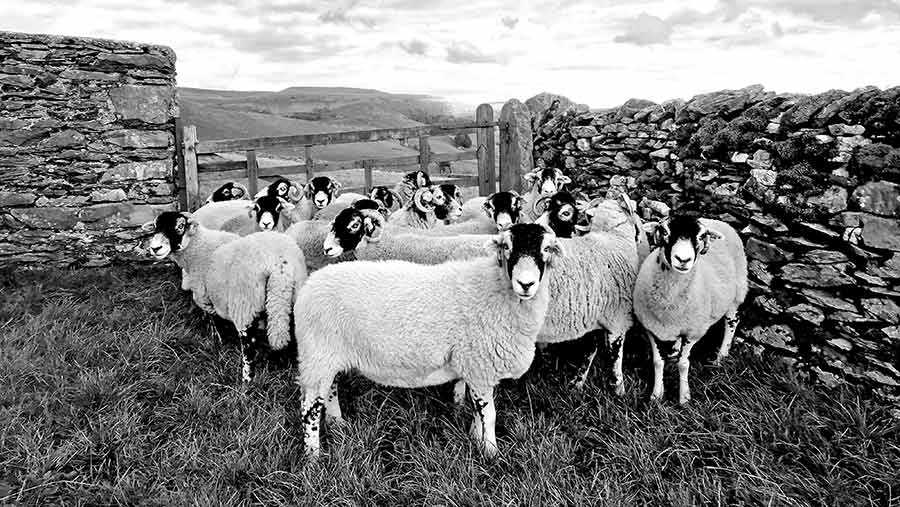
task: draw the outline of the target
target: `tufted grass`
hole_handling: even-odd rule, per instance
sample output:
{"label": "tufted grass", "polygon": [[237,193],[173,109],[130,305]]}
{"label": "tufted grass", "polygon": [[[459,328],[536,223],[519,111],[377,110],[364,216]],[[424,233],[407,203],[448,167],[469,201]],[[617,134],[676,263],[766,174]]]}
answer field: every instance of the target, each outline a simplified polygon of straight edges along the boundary
{"label": "tufted grass", "polygon": [[646,372],[640,368],[642,347],[632,346],[633,357],[626,364],[628,394],[621,400],[606,395],[598,373],[583,393],[570,392],[564,382],[574,369],[564,358],[576,345],[552,348],[538,359],[524,379],[503,383],[497,392],[500,458],[492,463],[480,457],[465,436],[470,414],[453,406],[449,386],[412,390],[381,388],[358,378],[343,377],[342,390],[347,426],[325,429],[324,458],[308,464],[302,453],[298,394],[289,371],[270,367],[245,390],[238,383],[238,356],[235,344],[218,345],[207,322],[179,289],[175,268],[157,268],[3,274],[0,286],[0,504],[31,505],[639,505],[900,505],[900,427],[887,408],[848,387],[832,390],[804,385],[783,368],[739,352],[724,367],[698,366],[693,369],[694,402],[687,408],[643,403]]}

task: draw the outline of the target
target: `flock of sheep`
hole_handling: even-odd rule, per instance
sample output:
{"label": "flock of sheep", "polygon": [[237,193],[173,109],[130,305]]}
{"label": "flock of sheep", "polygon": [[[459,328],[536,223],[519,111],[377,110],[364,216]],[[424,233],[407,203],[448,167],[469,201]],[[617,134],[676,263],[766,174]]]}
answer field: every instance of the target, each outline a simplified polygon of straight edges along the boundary
{"label": "flock of sheep", "polygon": [[[574,340],[596,329],[604,329],[612,359],[612,390],[623,395],[622,344],[636,317],[648,334],[654,368],[652,399],[663,398],[663,355],[678,360],[680,404],[690,400],[688,376],[690,349],[716,321],[725,318],[725,334],[718,358],[726,357],[738,323],[737,309],[747,293],[747,264],[741,240],[730,225],[714,220],[679,215],[644,224],[629,196],[583,202],[562,189],[570,181],[560,170],[544,168],[523,176],[527,194],[505,191],[463,202],[457,185],[434,185],[424,171],[409,172],[395,188],[375,187],[368,196],[340,192],[341,184],[326,175],[313,178],[302,188],[281,177],[251,199],[244,187],[234,183],[223,184],[197,212],[165,212],[143,227],[151,235],[147,249],[156,260],[171,257],[182,270],[182,288],[191,291],[196,304],[212,315],[219,335],[237,333],[242,349],[242,380],[250,381],[261,351],[286,349],[296,353],[306,452],[318,456],[321,416],[340,422],[342,417],[335,382],[336,374],[352,370],[380,384],[413,388],[455,381],[454,400],[462,404],[468,392],[475,414],[470,433],[487,455],[496,454],[494,388],[501,379],[521,377],[531,365],[537,344]],[[598,347],[595,342],[573,385],[583,387]]]}

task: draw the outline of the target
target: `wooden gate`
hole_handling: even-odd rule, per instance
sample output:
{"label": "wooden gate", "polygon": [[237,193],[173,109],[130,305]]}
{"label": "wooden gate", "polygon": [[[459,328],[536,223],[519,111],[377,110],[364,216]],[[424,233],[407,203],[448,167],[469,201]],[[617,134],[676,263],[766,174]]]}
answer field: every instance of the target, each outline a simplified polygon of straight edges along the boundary
{"label": "wooden gate", "polygon": [[[200,195],[200,181],[205,177],[228,178],[236,181],[245,180],[251,195],[257,192],[260,178],[305,174],[307,181],[318,174],[351,169],[364,170],[364,185],[344,190],[368,192],[373,186],[372,175],[373,168],[384,168],[402,171],[420,169],[428,173],[430,163],[444,164],[462,160],[477,160],[478,170],[477,175],[448,177],[441,182],[454,183],[464,187],[477,186],[479,195],[487,195],[498,190],[498,181],[502,181],[496,167],[496,128],[500,128],[501,139],[508,137],[503,135],[503,128],[494,119],[493,108],[486,103],[477,108],[475,122],[440,125],[429,125],[406,128],[364,130],[254,138],[199,141],[194,125],[181,126],[180,119],[177,126],[178,168],[176,179],[179,186],[180,207],[184,210],[193,210],[202,205],[205,195]],[[419,144],[419,154],[389,158],[342,161],[317,161],[312,158],[311,147],[320,145],[367,142],[387,140],[404,140],[417,137]],[[429,136],[467,134],[476,133],[475,149],[451,153],[432,153],[429,148]],[[259,150],[304,147],[305,156],[302,164],[282,165],[270,167],[258,167],[257,158]],[[235,152],[245,153],[241,160],[202,161],[205,156]]]}

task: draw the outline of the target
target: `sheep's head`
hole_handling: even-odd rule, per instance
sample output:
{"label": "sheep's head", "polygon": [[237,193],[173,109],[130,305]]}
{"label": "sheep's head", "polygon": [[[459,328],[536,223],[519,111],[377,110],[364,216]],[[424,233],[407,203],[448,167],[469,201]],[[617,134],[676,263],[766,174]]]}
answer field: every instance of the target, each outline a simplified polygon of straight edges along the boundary
{"label": "sheep's head", "polygon": [[266,195],[283,199],[294,203],[299,202],[302,196],[297,187],[285,178],[280,177],[266,188]]}
{"label": "sheep's head", "polygon": [[660,248],[659,261],[663,269],[670,267],[677,273],[685,274],[691,271],[700,255],[707,253],[713,242],[724,237],[716,231],[709,229],[699,221],[698,217],[684,216],[675,216],[669,218],[665,218],[659,222],[649,222],[644,225],[644,229],[653,239],[653,243]]}
{"label": "sheep's head", "polygon": [[374,186],[369,195],[369,199],[379,202],[387,211],[393,210],[395,205],[398,206],[401,204],[401,198],[396,192],[386,186]]}
{"label": "sheep's head", "polygon": [[190,213],[182,212],[166,211],[157,216],[155,220],[145,223],[141,230],[151,235],[147,245],[149,254],[157,260],[165,259],[168,255],[182,250],[186,248],[198,225],[193,219]]}
{"label": "sheep's head", "polygon": [[542,197],[536,201],[533,206],[533,213],[540,216],[535,222],[551,228],[558,237],[571,238],[580,217],[580,213],[575,198],[569,193],[564,191],[558,192],[549,197]]}
{"label": "sheep's head", "polygon": [[499,231],[507,230],[511,225],[519,222],[520,214],[525,203],[525,199],[514,191],[501,191],[489,195],[483,205],[483,210],[488,217],[495,223]]}
{"label": "sheep's head", "polygon": [[487,242],[486,247],[496,252],[499,266],[505,269],[514,293],[521,299],[526,300],[533,298],[538,292],[546,267],[552,265],[554,260],[565,255],[562,245],[552,231],[538,224],[514,224],[507,230],[500,233]]}
{"label": "sheep's head", "polygon": [[403,179],[403,183],[414,189],[429,187],[433,185],[429,175],[425,172],[421,170],[417,170],[406,174]]}
{"label": "sheep's head", "polygon": [[340,194],[341,185],[339,182],[327,176],[320,176],[312,178],[307,184],[304,193],[306,198],[311,200],[317,209],[323,209],[335,199]]}
{"label": "sheep's head", "polygon": [[249,217],[255,220],[260,230],[267,231],[273,230],[278,226],[282,213],[292,210],[294,206],[284,199],[280,197],[269,195],[265,195],[256,199],[253,207],[249,212]]}
{"label": "sheep's head", "polygon": [[570,178],[564,175],[560,169],[550,168],[539,168],[522,176],[527,186],[538,191],[541,196],[551,196],[557,192],[561,191],[565,185],[571,182]]}
{"label": "sheep's head", "polygon": [[448,223],[458,220],[462,213],[462,193],[460,187],[454,184],[442,184],[434,187],[434,192],[440,192],[443,196],[444,204],[435,207],[435,215],[437,219],[442,220]]}
{"label": "sheep's head", "polygon": [[385,219],[379,211],[365,208],[357,209],[354,205],[343,210],[332,220],[330,230],[323,243],[323,251],[326,256],[334,258],[339,256],[345,252],[363,248],[369,243],[378,242],[385,225]]}
{"label": "sheep's head", "polygon": [[215,190],[207,200],[206,202],[218,202],[232,200],[237,200],[245,198],[248,194],[246,187],[235,182],[227,182]]}

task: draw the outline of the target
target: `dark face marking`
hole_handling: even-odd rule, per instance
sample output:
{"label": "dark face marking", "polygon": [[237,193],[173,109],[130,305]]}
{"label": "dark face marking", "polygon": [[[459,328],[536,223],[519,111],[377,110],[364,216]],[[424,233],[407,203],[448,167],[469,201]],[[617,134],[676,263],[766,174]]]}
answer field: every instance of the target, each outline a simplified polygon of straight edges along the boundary
{"label": "dark face marking", "polygon": [[306,190],[307,198],[312,199],[318,208],[323,208],[332,202],[339,184],[327,176],[314,177],[307,185]]}
{"label": "dark face marking", "polygon": [[440,184],[438,190],[444,194],[444,204],[436,206],[434,211],[437,219],[442,220],[457,218],[462,211],[461,202],[462,204],[462,194],[460,189],[457,185],[451,184]]}
{"label": "dark face marking", "polygon": [[344,252],[355,250],[366,233],[368,224],[364,215],[357,209],[351,207],[345,209],[338,213],[333,222],[331,231],[334,234],[335,240]]}
{"label": "dark face marking", "polygon": [[701,225],[696,217],[686,216],[681,215],[671,217],[668,222],[668,233],[666,233],[662,225],[657,228],[657,232],[654,239],[662,246],[664,259],[669,266],[673,266],[672,252],[673,248],[679,241],[684,240],[689,241],[694,251],[695,258],[701,254],[702,247],[700,240]]}
{"label": "dark face marking", "polygon": [[[212,194],[211,198],[212,202],[216,202],[227,201],[242,196],[243,192],[236,188],[233,182],[227,182],[215,190]],[[234,196],[236,192],[238,195]]]}
{"label": "dark face marking", "polygon": [[286,199],[288,198],[290,189],[292,185],[290,181],[285,178],[279,178],[267,188],[267,195],[274,197],[280,197]]}
{"label": "dark face marking", "polygon": [[256,217],[256,221],[260,228],[266,228],[269,224],[271,220],[271,228],[277,227],[283,207],[283,205],[279,197],[268,195],[264,195],[256,200],[254,206]]}
{"label": "dark face marking", "polygon": [[392,209],[395,204],[394,194],[385,186],[375,186],[370,193],[370,199],[381,202],[386,209]]}
{"label": "dark face marking", "polygon": [[170,253],[174,253],[180,250],[185,236],[189,228],[188,219],[185,215],[179,212],[168,211],[160,214],[154,221],[155,233],[151,239],[148,246],[152,254],[164,251],[167,247]]}
{"label": "dark face marking", "polygon": [[579,212],[577,208],[575,198],[567,192],[558,192],[549,199],[547,207],[549,225],[558,237],[571,238],[579,219]]}
{"label": "dark face marking", "polygon": [[521,209],[521,197],[508,191],[503,191],[497,192],[488,197],[488,201],[492,220],[496,223],[499,214],[503,213],[509,216],[512,224],[518,223]]}
{"label": "dark face marking", "polygon": [[404,176],[404,181],[408,184],[415,189],[431,186],[432,182],[429,175],[423,171],[419,170],[408,173]]}
{"label": "dark face marking", "polygon": [[509,228],[510,233],[511,245],[509,251],[509,255],[506,262],[507,274],[512,278],[512,273],[515,266],[519,261],[527,257],[532,257],[539,271],[539,279],[543,278],[545,266],[545,260],[542,250],[546,231],[542,226],[535,224],[515,224]]}

